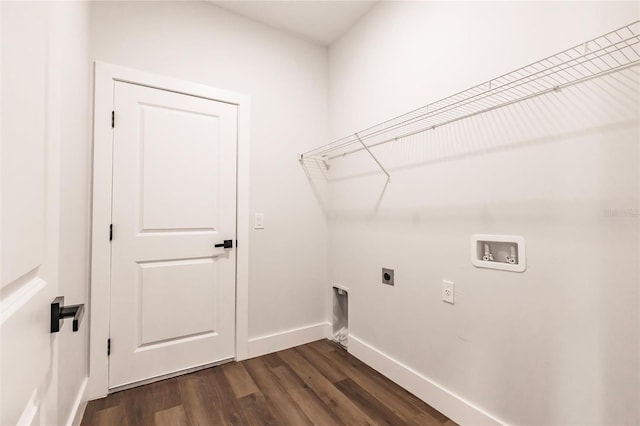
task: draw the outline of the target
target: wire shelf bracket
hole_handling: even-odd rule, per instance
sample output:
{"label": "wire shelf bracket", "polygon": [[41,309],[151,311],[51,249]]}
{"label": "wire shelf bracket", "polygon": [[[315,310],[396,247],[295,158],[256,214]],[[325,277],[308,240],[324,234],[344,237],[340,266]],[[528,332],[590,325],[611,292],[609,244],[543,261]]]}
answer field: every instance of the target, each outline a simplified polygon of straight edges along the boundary
{"label": "wire shelf bracket", "polygon": [[373,154],[369,148],[360,137],[357,132],[354,135],[361,144],[363,147],[369,154],[376,163],[380,168],[386,175],[387,176],[387,180],[390,180],[390,175],[374,154]]}
{"label": "wire shelf bracket", "polygon": [[550,93],[558,92],[564,88],[640,65],[640,21],[636,21],[553,55],[417,109],[303,153],[297,156],[302,164],[306,158],[316,158],[328,165],[330,160],[366,150],[389,179],[389,174],[372,151],[374,147],[434,129],[440,126]]}

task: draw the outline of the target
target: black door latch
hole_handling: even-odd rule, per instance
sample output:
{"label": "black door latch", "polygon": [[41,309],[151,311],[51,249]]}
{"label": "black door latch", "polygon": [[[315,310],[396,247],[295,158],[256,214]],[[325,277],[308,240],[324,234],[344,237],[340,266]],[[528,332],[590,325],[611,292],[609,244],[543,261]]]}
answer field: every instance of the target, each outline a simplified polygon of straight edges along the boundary
{"label": "black door latch", "polygon": [[228,248],[232,248],[233,246],[233,240],[224,240],[224,242],[219,244],[215,244],[215,247],[222,247],[226,249]]}

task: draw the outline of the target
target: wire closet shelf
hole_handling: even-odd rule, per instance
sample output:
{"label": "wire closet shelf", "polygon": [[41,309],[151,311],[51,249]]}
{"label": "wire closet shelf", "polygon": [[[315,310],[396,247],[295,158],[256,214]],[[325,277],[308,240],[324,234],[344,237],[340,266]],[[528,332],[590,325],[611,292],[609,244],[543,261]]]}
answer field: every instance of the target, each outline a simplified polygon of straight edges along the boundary
{"label": "wire closet shelf", "polygon": [[556,91],[566,87],[639,65],[640,20],[503,75],[412,111],[298,155],[301,162],[308,158],[320,158],[325,161],[366,150],[386,175],[390,176],[371,151],[370,148],[417,134],[450,123],[528,99]]}

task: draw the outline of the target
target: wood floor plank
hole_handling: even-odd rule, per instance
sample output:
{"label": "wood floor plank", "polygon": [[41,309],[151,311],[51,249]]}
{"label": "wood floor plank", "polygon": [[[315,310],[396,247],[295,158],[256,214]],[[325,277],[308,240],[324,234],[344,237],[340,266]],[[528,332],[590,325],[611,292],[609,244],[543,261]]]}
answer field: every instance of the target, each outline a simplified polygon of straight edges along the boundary
{"label": "wood floor plank", "polygon": [[349,378],[335,384],[337,388],[372,418],[376,425],[381,425],[396,426],[402,424],[406,423],[392,411],[386,405],[382,404],[368,392]]}
{"label": "wood floor plank", "polygon": [[223,424],[225,423],[221,412],[213,410],[204,398],[201,389],[199,378],[191,375],[182,377],[179,383],[179,387],[183,405],[189,424],[195,426],[207,426],[213,424]]}
{"label": "wood floor plank", "polygon": [[283,362],[282,364],[274,368],[271,368],[271,371],[274,375],[283,388],[289,393],[293,390],[308,389],[307,385],[288,365]]}
{"label": "wood floor plank", "polygon": [[161,426],[170,425],[209,426],[213,425],[254,426],[295,426],[316,425],[323,426],[370,425],[457,426],[454,422],[328,340],[324,340],[253,359],[211,368],[147,385],[111,394],[105,398],[88,403],[81,426]]}
{"label": "wood floor plank", "polygon": [[[446,416],[434,408],[420,400],[413,395],[410,396],[414,397],[418,401],[415,405],[420,404],[420,409],[423,414],[427,416],[431,417],[435,419],[441,423],[444,423],[451,420]],[[449,426],[455,426],[455,423],[451,422],[454,424]]]}
{"label": "wood floor plank", "polygon": [[333,351],[337,349],[337,345],[329,340],[327,339],[324,339],[313,342],[303,346],[307,346],[316,350],[321,353]]}
{"label": "wood floor plank", "polygon": [[205,399],[209,405],[209,408],[219,413],[222,413],[223,423],[229,425],[241,425],[245,424],[244,420],[240,414],[236,404],[236,400],[231,387],[224,373],[221,368],[210,368],[202,371],[198,373],[200,380],[201,389],[203,389]]}
{"label": "wood floor plank", "polygon": [[245,367],[248,372],[261,391],[267,401],[269,410],[275,419],[282,424],[309,425],[313,424],[287,392],[276,379],[262,359],[258,358],[254,358],[245,362]]}
{"label": "wood floor plank", "polygon": [[[371,389],[380,389],[395,395],[390,401],[398,401],[398,399],[405,401],[401,404],[407,409],[406,414],[410,417],[411,410],[406,405],[421,413],[425,414],[429,417],[433,417],[441,423],[448,421],[447,417],[415,396],[358,359],[347,353],[347,351],[337,348],[329,357],[334,356],[341,367],[348,368],[350,364],[356,371],[360,371],[359,375],[368,379],[369,385]],[[339,362],[340,358],[344,362]]]}
{"label": "wood floor plank", "polygon": [[[119,392],[113,396],[121,402],[119,406],[123,407],[127,417],[132,425],[149,426],[154,426],[154,408],[157,406],[149,395],[152,391],[146,387],[138,387],[126,391]],[[124,398],[124,392],[129,396]]]}
{"label": "wood floor plank", "polygon": [[84,411],[80,426],[85,426],[90,425],[93,420],[94,413],[96,412],[95,407],[95,406],[92,401],[88,401]]}
{"label": "wood floor plank", "polygon": [[[141,388],[135,388],[141,390],[146,404],[149,406],[149,411],[155,412],[176,406],[181,404],[181,400],[178,387],[178,377],[169,379],[150,384]],[[128,402],[130,400],[124,399]]]}
{"label": "wood floor plank", "polygon": [[283,361],[278,357],[276,353],[271,353],[260,357],[265,363],[268,367],[273,368],[284,365]]}
{"label": "wood floor plank", "polygon": [[444,415],[414,395],[386,377],[377,372],[377,371],[356,358],[350,355],[343,350],[336,351],[351,360],[351,362],[356,364],[364,373],[369,375],[372,381],[377,383],[379,387],[382,387],[393,393],[412,406],[428,416],[434,418],[441,423],[443,423],[449,419]]}
{"label": "wood floor plank", "polygon": [[180,405],[173,407],[169,408],[155,412],[154,420],[156,426],[189,426],[183,407]]}
{"label": "wood floor plank", "polygon": [[351,425],[370,425],[374,424],[372,420],[350,400],[343,394],[338,389],[295,350],[291,349],[277,353],[283,360],[314,392],[344,423]]}
{"label": "wood floor plank", "polygon": [[268,407],[266,399],[262,393],[253,393],[237,400],[237,405],[241,415],[248,425],[275,426],[279,426],[280,424],[272,415]]}
{"label": "wood floor plank", "polygon": [[361,387],[368,390],[380,403],[386,405],[404,421],[408,422],[420,413],[420,409],[390,390],[389,387],[398,386],[392,382],[388,381],[382,385],[373,378],[374,374],[370,371],[363,368],[359,361],[357,363],[354,357],[344,355],[339,353],[341,351],[325,352],[323,356],[327,357],[330,362]]}
{"label": "wood floor plank", "polygon": [[324,404],[316,394],[287,366],[282,365],[271,370],[284,388],[286,388],[289,394],[296,403],[313,423],[314,425],[323,426],[339,426],[344,424],[334,413],[328,406]]}
{"label": "wood floor plank", "polygon": [[107,408],[113,407],[120,404],[120,401],[114,396],[117,394],[110,394],[106,397],[94,400],[88,402],[87,407],[85,411],[90,413],[94,411],[98,411]]}
{"label": "wood floor plank", "polygon": [[[120,392],[110,394],[106,397],[90,401],[88,403],[84,413],[81,425],[84,426],[93,424],[93,413],[109,408],[116,407],[122,404],[122,393]],[[124,406],[119,409],[124,410]]]}
{"label": "wood floor plank", "polygon": [[349,355],[353,359],[357,362],[360,367],[366,374],[370,374],[372,381],[376,382],[379,386],[384,388],[398,396],[398,397],[417,409],[423,414],[425,418],[433,418],[442,424],[449,419],[447,417],[414,395],[392,381],[378,373],[378,372],[361,361]]}
{"label": "wood floor plank", "polygon": [[344,380],[346,377],[341,370],[340,370],[325,357],[315,350],[308,346],[301,346],[295,349],[331,382],[334,383]]}
{"label": "wood floor plank", "polygon": [[[407,425],[414,426],[442,426],[443,422],[428,414],[424,412],[422,412],[411,420]],[[452,426],[454,425],[449,425]]]}
{"label": "wood floor plank", "polygon": [[[93,413],[92,417],[88,420],[87,425],[98,426],[125,425],[129,425],[131,424],[128,420],[125,411],[122,406],[114,406],[97,411]],[[82,424],[85,424],[84,419]]]}

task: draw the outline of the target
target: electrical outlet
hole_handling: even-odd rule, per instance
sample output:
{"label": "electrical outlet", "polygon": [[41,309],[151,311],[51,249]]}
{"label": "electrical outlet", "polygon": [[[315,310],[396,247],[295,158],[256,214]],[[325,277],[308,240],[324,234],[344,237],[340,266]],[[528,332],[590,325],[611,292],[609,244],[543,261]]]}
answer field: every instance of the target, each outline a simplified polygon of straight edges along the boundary
{"label": "electrical outlet", "polygon": [[445,280],[443,280],[442,283],[442,300],[448,303],[453,304],[455,303],[455,287],[454,282]]}
{"label": "electrical outlet", "polygon": [[394,286],[394,270],[392,269],[386,268],[382,268],[382,283],[385,284],[389,285]]}

